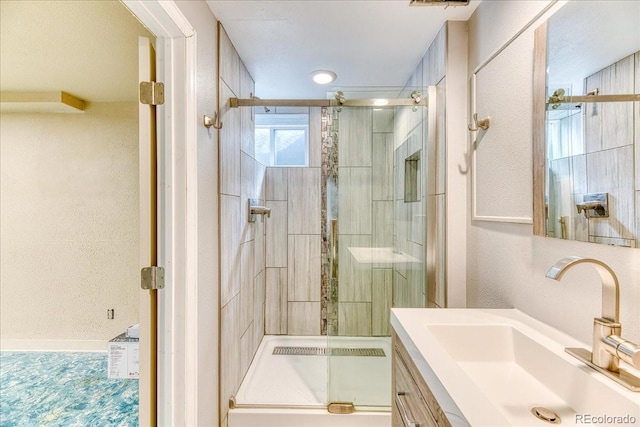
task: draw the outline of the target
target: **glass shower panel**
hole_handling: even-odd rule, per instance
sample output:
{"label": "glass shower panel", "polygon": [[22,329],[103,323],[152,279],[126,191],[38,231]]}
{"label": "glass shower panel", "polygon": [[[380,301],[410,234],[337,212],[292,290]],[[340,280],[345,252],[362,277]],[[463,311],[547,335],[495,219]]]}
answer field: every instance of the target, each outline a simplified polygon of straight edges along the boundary
{"label": "glass shower panel", "polygon": [[[382,107],[329,107],[323,115],[323,180],[326,217],[323,229],[326,233],[328,265],[324,273],[329,278],[327,282],[328,390],[329,403],[345,403],[370,409],[388,410],[391,403],[391,342],[390,307],[426,307],[425,291],[426,193],[426,106]],[[345,93],[346,99],[397,98],[410,99],[411,89],[374,94],[357,92]]]}

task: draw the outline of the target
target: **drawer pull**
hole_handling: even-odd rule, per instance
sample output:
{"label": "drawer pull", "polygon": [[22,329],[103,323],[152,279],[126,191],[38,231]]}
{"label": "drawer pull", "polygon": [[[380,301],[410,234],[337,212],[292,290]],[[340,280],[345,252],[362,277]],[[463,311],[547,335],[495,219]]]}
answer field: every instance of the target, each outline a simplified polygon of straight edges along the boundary
{"label": "drawer pull", "polygon": [[401,417],[406,427],[420,427],[419,423],[412,421],[409,419],[403,399],[406,395],[406,392],[396,392],[396,403],[399,408]]}

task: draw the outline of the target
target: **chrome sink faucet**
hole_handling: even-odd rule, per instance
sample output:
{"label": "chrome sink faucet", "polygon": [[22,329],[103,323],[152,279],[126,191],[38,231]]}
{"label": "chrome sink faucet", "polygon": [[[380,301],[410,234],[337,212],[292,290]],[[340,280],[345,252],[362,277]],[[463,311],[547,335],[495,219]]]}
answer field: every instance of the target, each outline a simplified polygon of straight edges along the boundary
{"label": "chrome sink faucet", "polygon": [[627,387],[635,391],[640,391],[640,379],[620,371],[619,363],[621,359],[640,370],[640,346],[621,337],[621,325],[619,321],[619,285],[617,277],[611,268],[603,262],[595,259],[576,256],[570,256],[560,260],[548,270],[546,277],[559,281],[570,268],[579,264],[590,264],[597,270],[602,282],[602,316],[594,319],[592,352],[587,359],[583,353],[587,350],[570,348],[564,349],[570,354],[606,374]]}

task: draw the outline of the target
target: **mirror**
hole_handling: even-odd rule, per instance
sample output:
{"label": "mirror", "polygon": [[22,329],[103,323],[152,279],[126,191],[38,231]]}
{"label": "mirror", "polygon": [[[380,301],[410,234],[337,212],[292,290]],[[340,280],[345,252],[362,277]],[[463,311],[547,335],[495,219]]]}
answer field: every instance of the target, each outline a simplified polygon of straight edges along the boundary
{"label": "mirror", "polygon": [[640,2],[616,1],[569,1],[535,32],[534,67],[534,234],[544,236],[627,247],[640,247],[640,113],[640,78]]}

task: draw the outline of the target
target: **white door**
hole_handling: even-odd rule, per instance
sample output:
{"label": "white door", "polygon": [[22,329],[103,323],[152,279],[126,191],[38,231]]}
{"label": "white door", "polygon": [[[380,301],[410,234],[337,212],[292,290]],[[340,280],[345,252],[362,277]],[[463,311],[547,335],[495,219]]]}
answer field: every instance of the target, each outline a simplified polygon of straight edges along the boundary
{"label": "white door", "polygon": [[[140,230],[140,268],[152,266],[157,266],[157,155],[156,132],[156,106],[145,104],[139,102],[139,140]],[[140,366],[139,389],[139,426],[156,426],[157,409],[157,290],[140,290]],[[146,82],[155,81],[155,52],[150,40],[144,37],[139,37],[139,82]]]}

